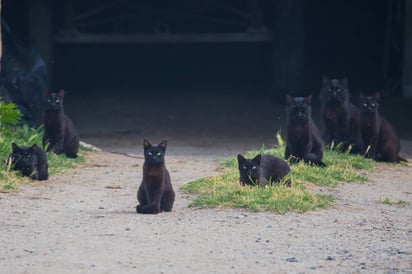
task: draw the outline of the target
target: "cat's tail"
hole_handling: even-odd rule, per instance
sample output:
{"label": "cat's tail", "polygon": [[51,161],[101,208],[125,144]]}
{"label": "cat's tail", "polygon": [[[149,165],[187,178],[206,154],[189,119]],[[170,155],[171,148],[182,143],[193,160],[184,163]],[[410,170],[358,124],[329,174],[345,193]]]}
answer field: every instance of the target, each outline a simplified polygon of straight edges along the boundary
{"label": "cat's tail", "polygon": [[407,159],[400,156],[398,156],[397,161],[398,163],[403,162],[409,163],[408,162],[408,160]]}

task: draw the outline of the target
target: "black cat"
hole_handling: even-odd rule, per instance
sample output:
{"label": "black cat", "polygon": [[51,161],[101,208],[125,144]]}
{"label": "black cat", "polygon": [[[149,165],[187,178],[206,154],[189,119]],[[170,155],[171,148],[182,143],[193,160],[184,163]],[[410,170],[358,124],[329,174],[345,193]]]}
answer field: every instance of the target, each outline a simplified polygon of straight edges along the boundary
{"label": "black cat", "polygon": [[293,98],[287,95],[287,133],[285,154],[285,158],[292,163],[295,163],[302,160],[306,163],[317,165],[322,167],[326,166],[322,161],[323,156],[321,139],[319,135],[318,130],[315,124],[312,120],[311,105],[312,96],[304,97],[297,97]]}
{"label": "black cat", "polygon": [[271,183],[283,184],[290,187],[291,185],[290,168],[287,162],[272,155],[263,154],[259,154],[252,159],[246,159],[243,155],[239,154],[237,155],[240,178],[240,185],[255,185],[264,186]]}
{"label": "black cat", "polygon": [[393,128],[389,122],[380,116],[378,112],[380,97],[379,93],[372,96],[367,96],[360,94],[361,123],[363,146],[365,157],[379,161],[394,162],[407,161],[398,155],[400,151],[400,142]]}
{"label": "black cat", "polygon": [[351,153],[360,153],[362,144],[360,125],[360,112],[358,108],[349,101],[349,91],[346,77],[341,80],[324,78],[323,79],[320,95],[321,107],[321,116],[323,120],[325,128],[324,138],[326,145],[331,145],[332,141],[336,145],[341,145],[340,150],[347,152],[349,148]]}
{"label": "black cat", "polygon": [[171,212],[175,198],[175,193],[172,187],[170,176],[165,164],[165,158],[164,160],[167,144],[166,140],[157,145],[152,145],[146,138],[143,143],[144,149],[144,157],[145,159],[143,167],[143,179],[137,193],[137,197],[139,204],[136,208],[136,213],[156,214],[162,211]]}
{"label": "black cat", "polygon": [[47,149],[47,151],[54,151],[56,154],[65,153],[67,157],[76,158],[79,147],[79,139],[78,137],[72,121],[64,112],[63,102],[64,100],[64,90],[60,90],[57,94],[52,93],[47,97],[46,102],[44,118],[44,125],[43,148]]}
{"label": "black cat", "polygon": [[39,147],[35,144],[29,147],[23,146],[19,147],[16,143],[12,143],[12,153],[8,156],[7,161],[7,165],[11,165],[10,166],[12,170],[16,170],[21,172],[22,176],[26,176],[32,179],[37,180],[48,180],[48,165],[46,153]]}

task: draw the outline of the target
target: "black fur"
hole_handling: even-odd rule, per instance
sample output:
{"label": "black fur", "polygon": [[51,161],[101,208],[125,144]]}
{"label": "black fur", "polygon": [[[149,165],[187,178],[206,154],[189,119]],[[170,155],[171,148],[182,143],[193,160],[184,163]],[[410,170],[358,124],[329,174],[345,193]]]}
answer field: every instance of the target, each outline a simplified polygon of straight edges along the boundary
{"label": "black fur", "polygon": [[340,80],[324,77],[320,94],[321,108],[321,116],[325,126],[324,139],[326,144],[330,146],[332,142],[336,145],[341,145],[340,150],[342,151],[346,151],[350,148],[350,153],[360,153],[362,144],[360,125],[360,110],[348,100],[350,95],[346,78]]}
{"label": "black fur", "polygon": [[305,97],[297,97],[293,98],[287,95],[287,133],[285,155],[285,159],[289,160],[292,164],[302,160],[306,163],[317,165],[322,167],[326,166],[322,161],[323,156],[321,139],[319,135],[318,130],[315,124],[312,120],[311,107],[311,96]]}
{"label": "black fur", "polygon": [[361,121],[363,148],[366,157],[379,161],[394,162],[407,161],[398,155],[400,151],[400,142],[395,131],[389,122],[379,115],[379,111],[378,113],[380,97],[378,93],[372,96],[366,96],[362,94],[360,96]]}
{"label": "black fur", "polygon": [[162,211],[171,212],[175,198],[175,193],[172,187],[170,176],[165,164],[165,157],[167,142],[163,141],[158,145],[152,145],[146,138],[143,143],[144,149],[144,157],[145,159],[143,167],[143,179],[137,193],[137,197],[139,204],[136,208],[136,213],[152,214],[156,214]]}
{"label": "black fur", "polygon": [[26,176],[34,180],[48,180],[48,167],[47,156],[45,152],[39,147],[35,144],[29,147],[23,146],[19,147],[16,143],[12,143],[12,153],[8,156],[7,160],[7,164],[10,165],[12,170],[16,170],[21,172],[22,176]]}
{"label": "black fur", "polygon": [[291,178],[285,178],[286,175],[287,177],[290,173],[290,168],[286,161],[272,155],[263,154],[259,154],[252,159],[246,159],[242,154],[238,154],[237,158],[241,185],[255,185],[264,186],[271,183],[279,184],[280,183],[290,187],[291,185]]}
{"label": "black fur", "polygon": [[63,102],[64,100],[64,90],[60,90],[57,94],[51,93],[46,99],[46,104],[44,118],[44,125],[43,148],[47,149],[47,151],[54,151],[56,154],[65,153],[67,157],[76,158],[79,147],[79,139],[78,137],[72,121],[64,112]]}

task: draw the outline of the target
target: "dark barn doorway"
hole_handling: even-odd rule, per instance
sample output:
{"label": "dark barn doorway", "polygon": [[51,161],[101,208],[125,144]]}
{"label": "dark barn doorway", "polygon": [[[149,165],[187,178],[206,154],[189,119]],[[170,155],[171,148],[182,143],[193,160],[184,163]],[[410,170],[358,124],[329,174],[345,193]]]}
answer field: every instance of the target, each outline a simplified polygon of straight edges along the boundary
{"label": "dark barn doorway", "polygon": [[[90,1],[65,0],[63,4],[45,0],[4,1],[4,18],[19,37],[35,47],[43,46],[46,41],[36,41],[36,31],[46,37],[50,33],[51,49],[45,57],[50,67],[51,89],[65,88],[68,92],[66,109],[76,122],[83,139],[113,150],[127,150],[129,146],[139,146],[142,138],[167,138],[180,146],[190,145],[204,147],[206,152],[223,141],[222,148],[235,141],[237,149],[250,149],[273,144],[275,131],[283,128],[285,119],[283,102],[285,93],[300,95],[312,94],[317,98],[321,77],[326,74],[332,77],[348,77],[352,92],[381,90],[388,98],[401,95],[402,34],[400,30],[403,5],[395,5],[393,0],[363,1],[244,0],[240,1],[186,0],[128,1],[124,0]],[[47,24],[47,19],[40,20],[31,14],[36,3],[40,3],[36,10],[51,12],[49,30],[40,27]],[[389,107],[384,110],[389,116],[396,115],[395,108]],[[400,137],[409,137],[409,128]],[[406,128],[395,121],[395,127]],[[406,112],[409,102],[403,105]]]}

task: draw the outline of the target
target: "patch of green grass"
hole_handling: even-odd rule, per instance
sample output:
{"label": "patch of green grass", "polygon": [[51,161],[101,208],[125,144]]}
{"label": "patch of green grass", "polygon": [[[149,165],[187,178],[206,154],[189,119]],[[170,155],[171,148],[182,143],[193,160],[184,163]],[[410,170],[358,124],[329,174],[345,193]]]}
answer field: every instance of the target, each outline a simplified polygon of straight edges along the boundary
{"label": "patch of green grass", "polygon": [[[17,124],[19,119],[15,120],[10,118],[5,119],[5,111],[1,109],[4,108],[4,103],[0,105],[0,111],[4,115],[0,117],[3,121],[0,125],[0,191],[8,191],[16,189],[19,184],[32,182],[29,178],[20,176],[18,172],[12,171],[6,165],[5,161],[12,150],[11,145],[14,142],[20,146],[29,146],[36,144],[40,147],[42,147],[43,128],[31,128],[24,124],[23,125]],[[49,170],[49,175],[57,174],[68,168],[85,161],[86,150],[81,147],[78,157],[74,159],[68,158],[63,154],[59,155],[52,153],[47,153]],[[15,117],[17,116],[10,111],[14,108],[7,107],[7,117]]]}
{"label": "patch of green grass", "polygon": [[[302,163],[291,165],[294,180],[299,180],[313,183],[317,185],[335,187],[341,182],[356,182],[361,183],[367,181],[367,177],[359,172],[362,171],[372,170],[375,166],[374,161],[365,158],[360,155],[355,155],[347,153],[341,153],[334,150],[330,150],[324,149],[324,157],[323,159],[327,166],[327,168],[305,165],[307,164]],[[285,147],[283,143],[282,144],[270,149],[266,149],[263,147],[257,151],[250,151],[243,155],[247,158],[251,158],[260,153],[275,155],[280,158],[284,158],[284,153]],[[221,162],[222,166],[229,169],[237,169],[237,157],[232,157]]]}
{"label": "patch of green grass", "polygon": [[238,175],[237,171],[232,169],[220,175],[200,179],[183,185],[181,189],[185,192],[200,194],[190,205],[191,207],[210,208],[214,208],[218,207],[225,208],[243,208],[255,211],[269,211],[279,213],[284,213],[289,211],[302,212],[329,207],[335,199],[330,195],[326,195],[314,194],[309,191],[300,183],[294,183],[293,187],[279,186],[275,185],[263,187],[241,186],[238,182]]}
{"label": "patch of green grass", "polygon": [[384,198],[386,199],[381,199],[379,202],[383,204],[394,206],[404,207],[405,206],[409,205],[409,202],[407,201],[401,200],[401,199],[397,201],[394,201],[388,198]]}
{"label": "patch of green grass", "polygon": [[[325,168],[314,166],[310,166],[302,163],[291,165],[292,175],[292,188],[281,186],[254,187],[246,186],[240,186],[237,165],[237,157],[232,157],[221,162],[221,166],[225,168],[225,172],[220,175],[199,179],[188,183],[182,186],[181,190],[188,193],[199,194],[190,205],[194,207],[223,207],[244,208],[255,211],[269,211],[283,213],[288,211],[303,212],[328,207],[333,203],[334,197],[330,195],[325,195],[315,194],[307,189],[307,184],[310,183],[320,186],[336,187],[340,182],[356,182],[361,183],[367,181],[367,177],[359,172],[374,169],[374,162],[359,155],[352,155],[348,153],[340,153],[334,150],[328,150],[324,149],[324,162],[329,166]],[[257,151],[252,151],[243,155],[247,158],[251,158],[260,153],[271,154],[283,158],[285,145],[279,133],[277,137],[278,145],[271,149],[267,149],[263,147]]]}

